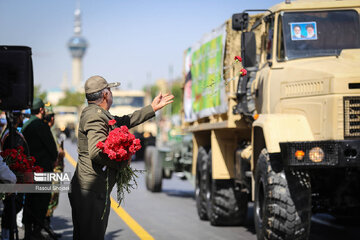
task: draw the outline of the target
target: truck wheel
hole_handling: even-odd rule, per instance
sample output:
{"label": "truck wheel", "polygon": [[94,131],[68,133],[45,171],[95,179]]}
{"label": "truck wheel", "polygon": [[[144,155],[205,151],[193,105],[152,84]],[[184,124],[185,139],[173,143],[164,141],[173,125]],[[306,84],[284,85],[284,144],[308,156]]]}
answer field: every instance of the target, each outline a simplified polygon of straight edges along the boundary
{"label": "truck wheel", "polygon": [[145,151],[145,155],[146,175],[146,185],[148,190],[152,192],[160,192],[162,188],[162,166],[161,161],[158,157],[158,152],[155,146],[148,146]]}
{"label": "truck wheel", "polygon": [[263,149],[258,160],[255,173],[255,191],[254,214],[255,226],[258,239],[268,239],[272,240],[285,239],[298,239],[296,240],[308,239],[310,229],[311,207],[311,192],[310,179],[309,175],[303,172],[297,171],[286,172],[283,170],[276,172],[270,162],[270,158],[266,149]]}
{"label": "truck wheel", "polygon": [[207,211],[206,193],[207,171],[207,159],[208,157],[206,151],[203,147],[200,147],[198,153],[197,159],[196,180],[195,178],[196,183],[195,192],[196,204],[198,215],[201,220],[208,220]]}
{"label": "truck wheel", "polygon": [[248,204],[247,194],[238,195],[235,190],[234,180],[212,180],[212,162],[211,149],[208,156],[207,169],[208,169],[207,186],[207,209],[208,215],[211,225],[217,226],[221,226],[238,225],[243,224],[246,220],[247,214]]}

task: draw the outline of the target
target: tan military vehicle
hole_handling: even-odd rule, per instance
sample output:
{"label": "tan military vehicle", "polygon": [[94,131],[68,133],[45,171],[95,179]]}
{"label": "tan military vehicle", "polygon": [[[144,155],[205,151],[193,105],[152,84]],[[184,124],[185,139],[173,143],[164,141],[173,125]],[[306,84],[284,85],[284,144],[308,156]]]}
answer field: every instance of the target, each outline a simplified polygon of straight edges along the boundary
{"label": "tan military vehicle", "polygon": [[70,139],[75,140],[77,135],[78,119],[78,111],[77,107],[71,106],[54,106],[53,108],[55,115],[55,119],[54,128],[57,134],[63,133],[65,134],[67,138],[72,138]]}
{"label": "tan military vehicle", "polygon": [[[257,15],[249,15],[250,10],[234,15],[232,19],[210,33],[185,52],[183,128],[193,135],[192,175],[194,179],[198,214],[201,220],[210,220],[211,225],[227,225],[240,224],[245,222],[249,199],[254,201],[254,218],[258,239],[307,239],[309,235],[311,214],[325,211],[334,215],[359,214],[360,198],[360,23],[359,19],[360,1],[297,1],[289,3],[281,3],[267,10],[257,10]],[[243,65],[234,61],[234,56],[242,54]],[[243,66],[248,72],[246,76],[238,74]]]}
{"label": "tan military vehicle", "polygon": [[[139,109],[151,103],[151,99],[146,95],[144,91],[136,90],[125,90],[115,89],[117,90],[112,90],[113,100],[112,106],[109,111],[113,115],[121,116],[130,114]],[[146,146],[155,144],[155,139],[157,132],[157,128],[155,120],[150,120],[129,130],[135,135],[135,137],[140,139],[142,147],[136,154],[136,159],[142,159],[144,154],[144,150]]]}

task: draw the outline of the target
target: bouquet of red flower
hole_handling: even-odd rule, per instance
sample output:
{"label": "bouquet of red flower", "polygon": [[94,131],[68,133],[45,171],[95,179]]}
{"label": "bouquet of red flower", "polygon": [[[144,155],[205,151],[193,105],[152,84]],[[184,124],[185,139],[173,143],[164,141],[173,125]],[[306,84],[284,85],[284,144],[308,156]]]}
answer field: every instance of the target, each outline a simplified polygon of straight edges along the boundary
{"label": "bouquet of red flower", "polygon": [[[141,149],[140,140],[135,138],[134,134],[129,133],[127,126],[121,126],[120,128],[116,128],[109,133],[109,135],[105,141],[105,143],[99,141],[96,146],[101,149],[107,154],[110,159],[114,160],[119,162],[128,160],[133,155],[140,149]],[[109,125],[113,125],[113,120],[109,120]]]}
{"label": "bouquet of red flower", "polygon": [[34,172],[43,172],[43,168],[34,165],[36,161],[34,157],[25,155],[24,153],[24,149],[21,145],[15,149],[7,149],[4,151],[0,153],[6,163],[12,171],[13,171],[17,178],[17,182],[19,183],[23,183],[24,181],[24,175],[25,173]]}
{"label": "bouquet of red flower", "polygon": [[[112,160],[119,162],[119,163],[124,162],[124,167],[120,168],[117,174],[116,180],[117,188],[117,199],[119,206],[124,197],[125,191],[129,192],[137,185],[136,180],[138,170],[133,170],[128,163],[131,157],[140,149],[141,149],[140,140],[135,138],[135,136],[129,132],[127,126],[122,126],[111,130],[105,142],[101,142],[101,141],[96,144],[96,147],[100,149]],[[110,120],[108,124],[111,126],[115,124],[117,120]],[[132,184],[131,181],[134,181],[135,184]],[[107,191],[109,190],[107,184]],[[108,178],[107,183],[108,185]]]}

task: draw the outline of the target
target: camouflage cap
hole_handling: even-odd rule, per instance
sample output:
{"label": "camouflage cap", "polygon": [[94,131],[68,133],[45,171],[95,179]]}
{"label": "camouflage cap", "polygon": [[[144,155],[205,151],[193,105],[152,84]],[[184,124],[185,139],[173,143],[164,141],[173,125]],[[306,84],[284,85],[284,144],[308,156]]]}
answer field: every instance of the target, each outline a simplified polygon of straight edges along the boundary
{"label": "camouflage cap", "polygon": [[39,98],[35,98],[33,101],[32,108],[30,109],[35,110],[42,108],[44,108],[44,104],[42,100]]}
{"label": "camouflage cap", "polygon": [[108,83],[103,77],[99,76],[96,75],[96,76],[89,77],[85,83],[85,92],[86,94],[93,93],[100,91],[106,88],[118,87],[121,84],[118,82],[112,83]]}
{"label": "camouflage cap", "polygon": [[45,114],[54,114],[53,108],[50,102],[47,102],[45,105]]}

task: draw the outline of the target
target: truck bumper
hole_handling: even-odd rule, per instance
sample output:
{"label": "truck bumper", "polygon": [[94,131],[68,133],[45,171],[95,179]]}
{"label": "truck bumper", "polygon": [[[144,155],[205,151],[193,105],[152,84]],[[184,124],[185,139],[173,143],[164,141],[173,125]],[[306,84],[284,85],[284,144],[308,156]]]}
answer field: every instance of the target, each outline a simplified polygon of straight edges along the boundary
{"label": "truck bumper", "polygon": [[327,167],[360,167],[360,138],[355,140],[344,140],[322,141],[300,142],[292,142],[280,143],[281,155],[284,167],[314,168]]}

